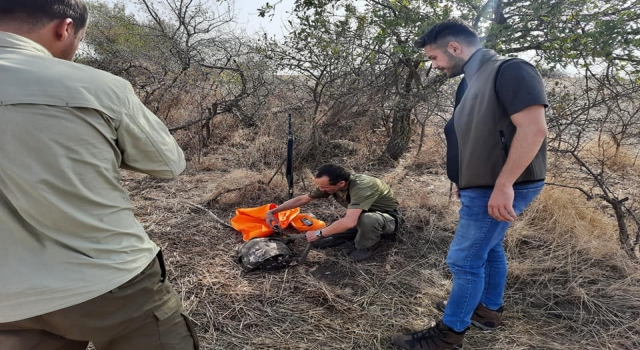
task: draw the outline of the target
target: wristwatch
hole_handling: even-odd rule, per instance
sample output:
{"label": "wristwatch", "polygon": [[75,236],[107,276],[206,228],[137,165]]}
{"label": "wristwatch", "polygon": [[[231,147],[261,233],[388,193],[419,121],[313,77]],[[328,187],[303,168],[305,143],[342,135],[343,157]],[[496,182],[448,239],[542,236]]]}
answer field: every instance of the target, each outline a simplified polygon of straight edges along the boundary
{"label": "wristwatch", "polygon": [[323,238],[322,234],[322,230],[318,230],[317,232],[316,230],[315,236],[319,238]]}

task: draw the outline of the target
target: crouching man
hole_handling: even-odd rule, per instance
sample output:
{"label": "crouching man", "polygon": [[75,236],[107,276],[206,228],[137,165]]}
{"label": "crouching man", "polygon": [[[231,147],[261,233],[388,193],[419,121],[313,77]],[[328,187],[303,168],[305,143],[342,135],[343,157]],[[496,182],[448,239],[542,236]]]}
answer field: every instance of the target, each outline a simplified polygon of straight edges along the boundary
{"label": "crouching man", "polygon": [[366,260],[375,253],[380,244],[381,239],[395,240],[395,236],[404,221],[397,209],[398,203],[391,188],[384,182],[374,177],[362,174],[352,174],[340,166],[333,164],[325,164],[320,167],[315,175],[314,182],[317,187],[311,193],[295,197],[285,202],[268,212],[266,216],[266,221],[273,230],[279,223],[273,214],[283,211],[303,206],[317,199],[331,197],[347,209],[344,217],[317,231],[308,231],[306,235],[307,241],[313,243],[314,247],[319,249],[337,246],[350,241],[354,241],[356,249],[348,255],[354,261]]}

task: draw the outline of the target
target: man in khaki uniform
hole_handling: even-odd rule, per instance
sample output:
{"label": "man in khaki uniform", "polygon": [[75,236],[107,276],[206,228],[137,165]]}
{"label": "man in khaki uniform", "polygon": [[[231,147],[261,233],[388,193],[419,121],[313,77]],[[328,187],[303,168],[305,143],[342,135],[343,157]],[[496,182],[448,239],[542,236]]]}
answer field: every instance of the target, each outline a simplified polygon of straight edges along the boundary
{"label": "man in khaki uniform", "polygon": [[197,349],[197,340],[187,317],[183,315],[178,296],[167,281],[159,248],[152,242],[136,219],[126,192],[121,186],[119,168],[125,168],[164,178],[174,178],[186,168],[183,153],[162,122],[142,105],[128,82],[110,74],[71,62],[85,31],[88,16],[86,4],[81,0],[1,0],[0,9],[0,231],[0,350],[65,350],[86,349],[90,340],[98,350],[116,350]]}
{"label": "man in khaki uniform", "polygon": [[391,188],[384,182],[374,177],[362,174],[351,174],[342,167],[334,164],[325,164],[318,169],[314,179],[317,188],[310,193],[290,199],[267,213],[266,218],[267,223],[273,228],[277,222],[274,213],[303,206],[314,200],[331,197],[347,209],[344,217],[334,222],[330,225],[318,231],[308,231],[305,238],[317,248],[326,248],[336,246],[353,240],[356,248],[349,256],[354,261],[364,260],[372,256],[379,246],[381,238],[395,239],[395,235],[404,221],[397,210],[398,203]]}

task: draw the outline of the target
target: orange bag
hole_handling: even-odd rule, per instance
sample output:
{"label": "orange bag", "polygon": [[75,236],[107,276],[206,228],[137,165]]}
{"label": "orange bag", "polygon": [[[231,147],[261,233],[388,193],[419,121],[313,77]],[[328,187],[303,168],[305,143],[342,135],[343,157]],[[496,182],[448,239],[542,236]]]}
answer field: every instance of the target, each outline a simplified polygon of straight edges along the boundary
{"label": "orange bag", "polygon": [[[278,205],[271,203],[260,207],[250,208],[240,208],[236,209],[236,214],[231,220],[231,224],[233,228],[242,233],[244,242],[253,238],[260,237],[266,237],[272,235],[273,231],[267,224],[265,220],[267,211],[276,207]],[[299,212],[301,208],[292,209],[276,213],[277,219],[279,220],[281,228],[286,228],[290,222]]]}
{"label": "orange bag", "polygon": [[290,223],[296,230],[301,231],[309,231],[318,230],[323,228],[327,225],[324,222],[318,219],[314,215],[307,213],[301,213],[292,218]]}

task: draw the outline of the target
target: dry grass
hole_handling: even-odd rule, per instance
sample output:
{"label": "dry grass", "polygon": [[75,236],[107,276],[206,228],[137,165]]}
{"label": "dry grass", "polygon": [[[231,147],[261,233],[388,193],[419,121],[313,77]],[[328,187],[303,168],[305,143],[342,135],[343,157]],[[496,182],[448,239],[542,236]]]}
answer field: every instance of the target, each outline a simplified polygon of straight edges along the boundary
{"label": "dry grass", "polygon": [[[187,207],[183,201],[204,203],[225,190],[237,188],[209,203],[209,208],[222,219],[230,218],[235,207],[285,201],[286,184],[279,174],[269,186],[264,185],[274,172],[240,169],[212,155],[175,182],[162,181],[130,173],[125,173],[125,184],[137,209],[136,214],[154,241],[164,249],[171,281],[182,297],[185,308],[195,321],[203,349],[284,349],[391,349],[389,337],[392,333],[427,327],[441,316],[433,306],[434,301],[446,297],[450,288],[450,276],[444,261],[457,219],[457,202],[448,199],[449,185],[442,173],[428,174],[411,170],[411,161],[402,162],[393,170],[371,168],[372,172],[390,182],[399,197],[408,224],[399,243],[384,243],[381,254],[368,262],[354,263],[347,259],[348,247],[311,252],[306,264],[275,272],[243,273],[235,261],[235,250],[241,243],[240,234],[222,227],[203,214]],[[637,349],[640,345],[640,269],[619,252],[609,219],[568,193],[556,190],[547,190],[508,234],[507,246],[511,264],[506,299],[506,327],[491,335],[474,330],[468,332],[465,349]],[[343,212],[329,200],[304,208],[327,221],[335,220]],[[297,254],[303,250],[303,241],[290,245]],[[302,184],[298,181],[296,193],[303,193]]]}
{"label": "dry grass", "polygon": [[635,148],[622,145],[617,147],[612,138],[606,135],[602,135],[586,143],[580,153],[584,160],[592,164],[603,164],[608,170],[620,175],[626,175],[630,173],[637,174],[640,169],[640,162],[638,158],[640,154]]}
{"label": "dry grass", "polygon": [[[549,330],[546,336],[558,344],[564,344],[562,348],[589,349],[635,349],[640,343],[636,335],[640,333],[640,272],[637,264],[632,263],[618,247],[615,221],[605,216],[590,204],[568,189],[547,188],[522,219],[511,232],[506,242],[510,259],[509,280],[506,302],[513,305],[514,325],[529,333],[540,327]],[[531,320],[535,320],[535,326],[531,327]],[[545,346],[541,348],[561,348]]]}
{"label": "dry grass", "polygon": [[[425,134],[420,152],[410,157],[410,169],[418,171],[425,171],[432,173],[440,172],[446,175],[444,165],[446,157],[446,143],[442,134],[442,128],[440,127],[431,126],[425,129]],[[415,137],[414,143],[419,143],[419,137]]]}

